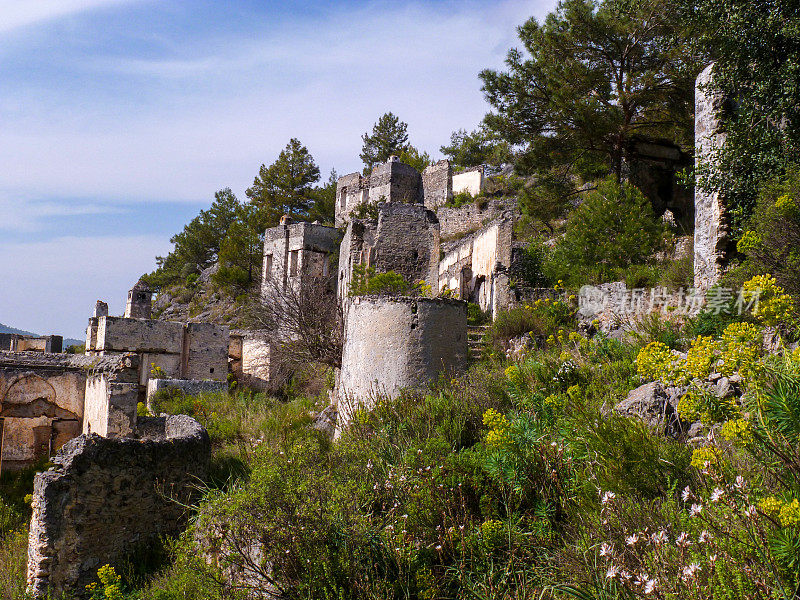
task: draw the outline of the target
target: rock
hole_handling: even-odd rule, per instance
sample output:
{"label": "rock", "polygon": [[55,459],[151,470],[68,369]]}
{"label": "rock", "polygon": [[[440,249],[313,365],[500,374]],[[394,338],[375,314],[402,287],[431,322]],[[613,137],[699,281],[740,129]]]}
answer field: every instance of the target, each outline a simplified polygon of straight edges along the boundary
{"label": "rock", "polygon": [[623,401],[616,405],[614,410],[620,414],[639,418],[652,428],[662,434],[677,439],[684,439],[692,424],[682,421],[677,414],[677,404],[687,389],[682,387],[666,387],[659,382],[652,382],[643,385],[631,391]]}
{"label": "rock", "polygon": [[312,426],[313,428],[326,434],[328,437],[333,438],[338,414],[337,407],[332,404],[313,417]]}

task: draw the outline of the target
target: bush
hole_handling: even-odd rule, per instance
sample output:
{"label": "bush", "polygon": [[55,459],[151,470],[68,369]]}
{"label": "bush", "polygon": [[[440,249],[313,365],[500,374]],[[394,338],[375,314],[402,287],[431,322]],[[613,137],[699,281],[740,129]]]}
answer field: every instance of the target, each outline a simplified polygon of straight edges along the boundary
{"label": "bush", "polygon": [[424,282],[410,283],[401,275],[393,271],[377,273],[374,267],[366,268],[362,265],[358,265],[354,267],[349,292],[349,296],[376,295],[387,295],[391,296],[404,295],[419,295],[426,289]]}
{"label": "bush", "polygon": [[792,295],[800,295],[800,165],[795,165],[782,180],[767,185],[760,194],[754,214],[749,220],[742,236],[737,245],[737,250],[747,258],[741,268],[745,276],[772,274],[779,285]]}
{"label": "bush", "polygon": [[521,335],[528,334],[533,338],[544,338],[565,327],[575,327],[575,310],[571,305],[563,301],[538,300],[531,305],[513,308],[507,311],[501,311],[491,325],[486,335],[486,340],[491,348],[496,352],[505,352],[510,340]]}
{"label": "bush", "polygon": [[565,234],[558,242],[550,259],[545,266],[545,273],[553,280],[563,279],[567,284],[577,287],[586,283],[599,283],[615,280],[633,265],[656,265],[656,254],[668,248],[671,237],[665,224],[656,217],[650,203],[638,189],[628,184],[618,184],[611,180],[606,180],[586,196],[584,202],[568,217]]}

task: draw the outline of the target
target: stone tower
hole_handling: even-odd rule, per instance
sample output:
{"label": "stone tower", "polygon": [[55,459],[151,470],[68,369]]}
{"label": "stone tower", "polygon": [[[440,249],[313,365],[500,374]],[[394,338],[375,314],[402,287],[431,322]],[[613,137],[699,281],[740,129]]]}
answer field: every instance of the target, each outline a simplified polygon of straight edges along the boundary
{"label": "stone tower", "polygon": [[145,282],[139,280],[129,292],[124,317],[126,318],[151,319],[152,296],[152,292]]}

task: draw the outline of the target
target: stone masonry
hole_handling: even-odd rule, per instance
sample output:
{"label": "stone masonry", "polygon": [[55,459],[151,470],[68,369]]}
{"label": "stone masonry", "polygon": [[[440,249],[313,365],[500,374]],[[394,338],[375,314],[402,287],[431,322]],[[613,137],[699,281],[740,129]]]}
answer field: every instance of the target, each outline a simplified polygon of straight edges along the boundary
{"label": "stone masonry", "polygon": [[345,335],[338,391],[338,411],[337,432],[351,421],[353,411],[360,406],[369,409],[378,395],[396,396],[403,389],[423,390],[443,372],[457,372],[466,367],[468,354],[467,339],[466,303],[454,300],[399,297],[356,297],[348,304],[345,323]]}
{"label": "stone masonry", "polygon": [[187,521],[186,506],[196,498],[198,481],[206,477],[210,456],[210,442],[206,431],[193,419],[181,415],[143,419],[133,439],[109,439],[92,434],[78,437],[64,445],[53,460],[56,466],[35,476],[28,554],[28,592],[37,599],[65,593],[82,593],[85,585],[96,579],[97,569],[106,563],[119,568],[130,553],[157,543],[158,537],[178,535]]}
{"label": "stone masonry", "polygon": [[395,202],[387,202],[379,205],[377,222],[354,219],[349,224],[340,247],[338,289],[340,298],[347,297],[355,268],[359,265],[381,272],[395,271],[411,283],[423,281],[435,289],[438,279],[439,245],[439,224],[434,213],[420,204],[410,204]]}
{"label": "stone masonry", "polygon": [[[694,287],[700,290],[707,290],[720,280],[726,258],[726,247],[728,243],[728,230],[724,199],[716,192],[706,192],[695,186],[694,272]],[[695,95],[695,159],[698,167],[708,167],[713,169],[713,154],[724,145],[725,137],[719,117],[726,98],[712,89],[713,83],[713,64],[702,71],[696,80]]]}

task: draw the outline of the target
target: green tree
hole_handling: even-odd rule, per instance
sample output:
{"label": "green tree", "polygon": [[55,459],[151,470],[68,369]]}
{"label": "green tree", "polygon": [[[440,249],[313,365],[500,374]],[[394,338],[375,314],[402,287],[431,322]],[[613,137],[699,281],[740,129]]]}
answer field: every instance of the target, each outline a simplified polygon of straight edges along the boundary
{"label": "green tree", "polygon": [[262,164],[252,186],[245,191],[252,204],[259,207],[263,228],[277,225],[281,217],[285,214],[298,219],[306,218],[313,203],[313,184],[320,179],[320,171],[309,151],[298,139],[292,138],[275,162],[268,167]]}
{"label": "green tree", "polygon": [[607,281],[622,276],[621,271],[633,265],[654,264],[656,254],[666,248],[669,237],[666,227],[654,214],[651,204],[637,188],[629,184],[618,184],[611,178],[599,184],[597,189],[589,193],[581,205],[571,213],[568,219],[564,236],[560,239],[544,269],[552,281],[560,279],[575,284]]}
{"label": "green tree", "polygon": [[681,14],[686,27],[699,47],[699,51],[714,61],[715,86],[736,102],[728,104],[721,115],[727,135],[724,147],[712,160],[719,165],[717,169],[708,170],[708,164],[698,163],[698,186],[706,190],[721,192],[729,206],[733,237],[738,237],[757,200],[761,188],[765,183],[782,177],[800,152],[800,1],[792,0],[681,0],[674,6]]}
{"label": "green tree", "polygon": [[405,149],[400,152],[398,156],[399,160],[404,163],[415,168],[417,171],[421,172],[426,168],[431,165],[433,161],[427,152],[421,152],[415,147],[409,144]]}
{"label": "green tree", "polygon": [[236,294],[249,290],[253,283],[259,279],[263,258],[264,228],[263,223],[264,217],[260,208],[253,203],[240,205],[236,220],[230,227],[227,235],[223,241],[219,255],[219,268],[212,278],[215,284]]}
{"label": "green tree", "polygon": [[535,175],[535,185],[559,186],[574,193],[581,179],[586,181],[612,173],[620,181],[627,162],[636,161],[633,141],[667,138],[689,149],[693,142],[693,90],[699,62],[687,48],[687,40],[666,0],[564,0],[540,24],[533,17],[517,30],[525,52],[513,48],[507,55],[507,71],[484,70],[480,75],[487,100],[494,110],[484,118],[486,126],[510,144],[521,147],[515,164],[518,174]]}
{"label": "green tree", "polygon": [[373,127],[371,134],[367,132],[362,135],[363,146],[360,157],[365,166],[364,173],[368,174],[376,164],[387,161],[390,156],[402,153],[408,146],[407,124],[390,112],[380,117]]}
{"label": "green tree", "polygon": [[336,192],[338,180],[338,175],[335,169],[332,169],[326,183],[313,189],[312,194],[313,202],[308,217],[309,220],[331,225],[334,223],[335,215],[335,210]]}
{"label": "green tree", "polygon": [[471,132],[462,129],[452,133],[449,146],[441,146],[440,151],[456,165],[462,167],[472,167],[486,164],[497,166],[511,162],[513,156],[511,147],[495,133],[483,126]]}
{"label": "green tree", "polygon": [[203,210],[187,224],[181,232],[173,236],[170,241],[173,245],[173,250],[165,256],[156,257],[158,268],[152,273],[145,276],[147,283],[156,289],[185,280],[189,275],[198,273],[216,261],[222,244],[231,226],[236,220],[241,205],[229,187],[215,193],[215,199],[209,209]]}

